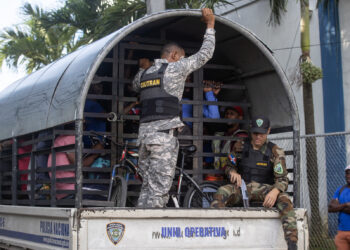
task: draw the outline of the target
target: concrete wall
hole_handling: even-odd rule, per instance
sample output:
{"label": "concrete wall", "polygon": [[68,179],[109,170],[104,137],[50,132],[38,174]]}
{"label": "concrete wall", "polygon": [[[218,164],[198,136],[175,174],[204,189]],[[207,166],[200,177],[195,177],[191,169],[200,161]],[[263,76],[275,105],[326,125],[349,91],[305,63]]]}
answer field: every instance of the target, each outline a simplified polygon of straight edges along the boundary
{"label": "concrete wall", "polygon": [[[298,61],[301,54],[300,45],[300,7],[298,1],[288,1],[287,12],[282,18],[281,25],[269,26],[268,23],[270,12],[269,0],[243,0],[241,1],[231,1],[233,6],[226,6],[216,9],[216,13],[222,15],[227,18],[244,26],[257,35],[273,52],[288,78],[292,86],[298,107],[300,119],[300,126],[301,134],[305,134],[304,123],[302,88],[297,86],[295,79],[295,72],[297,68]],[[316,45],[311,47],[311,57],[314,64],[321,67],[321,59],[319,43],[319,26],[316,5],[316,0],[310,0],[310,9],[313,11],[310,22],[310,26],[311,44]],[[315,115],[316,133],[324,133],[323,111],[322,82],[319,80],[313,84]]]}
{"label": "concrete wall", "polygon": [[349,16],[350,8],[350,1],[342,0],[344,1],[339,1],[339,11],[340,27],[342,46],[342,60],[343,78],[344,98],[345,128],[346,132],[350,130],[350,97],[349,99],[350,93],[350,14]]}

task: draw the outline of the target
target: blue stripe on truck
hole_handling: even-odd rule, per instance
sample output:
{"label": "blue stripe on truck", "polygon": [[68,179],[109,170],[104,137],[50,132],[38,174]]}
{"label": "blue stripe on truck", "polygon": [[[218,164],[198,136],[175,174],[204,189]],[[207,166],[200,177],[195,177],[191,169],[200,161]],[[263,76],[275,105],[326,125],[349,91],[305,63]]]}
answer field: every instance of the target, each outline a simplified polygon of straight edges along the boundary
{"label": "blue stripe on truck", "polygon": [[69,240],[61,239],[48,236],[44,236],[26,233],[15,231],[8,230],[4,229],[0,229],[0,235],[21,240],[29,241],[37,243],[49,245],[64,248],[69,248]]}

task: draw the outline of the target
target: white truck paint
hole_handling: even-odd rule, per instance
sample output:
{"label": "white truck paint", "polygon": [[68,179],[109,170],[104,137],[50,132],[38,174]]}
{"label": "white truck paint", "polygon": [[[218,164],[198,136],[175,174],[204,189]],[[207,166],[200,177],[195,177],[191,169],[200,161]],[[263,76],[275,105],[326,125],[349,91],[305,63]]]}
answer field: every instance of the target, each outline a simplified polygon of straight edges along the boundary
{"label": "white truck paint", "polygon": [[[88,208],[84,209],[66,208],[49,208],[14,206],[0,206],[0,247],[7,248],[11,246],[33,249],[72,249],[83,250],[116,249],[260,249],[287,249],[279,216],[277,211],[256,208],[246,209],[153,209],[149,210],[108,208]],[[305,209],[296,209],[299,240],[297,249],[308,249],[308,226]]]}

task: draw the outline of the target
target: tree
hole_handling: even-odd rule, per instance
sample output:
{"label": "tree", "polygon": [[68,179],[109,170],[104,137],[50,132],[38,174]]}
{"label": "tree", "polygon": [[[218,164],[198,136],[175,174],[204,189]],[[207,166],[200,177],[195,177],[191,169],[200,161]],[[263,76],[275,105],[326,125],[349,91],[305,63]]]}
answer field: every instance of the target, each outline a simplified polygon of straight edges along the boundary
{"label": "tree", "polygon": [[30,18],[22,25],[19,25],[12,28],[5,29],[0,35],[0,67],[5,60],[10,67],[17,67],[21,64],[24,64],[28,73],[38,69],[45,65],[46,65],[68,53],[74,50],[81,45],[76,40],[76,33],[77,29],[68,26],[57,24],[49,28],[44,28],[41,21],[49,14],[38,7],[34,7],[29,4],[25,4],[23,8],[25,15]]}
{"label": "tree", "polygon": [[[309,20],[310,16],[309,11],[309,0],[299,0],[301,17],[300,33],[301,41],[300,39],[301,55],[298,65],[301,78],[300,78],[303,89],[304,114],[305,120],[305,134],[315,134],[314,110],[313,101],[312,83],[321,78],[322,78],[322,70],[312,64],[310,53],[310,29]],[[311,224],[310,243],[311,247],[323,247],[332,248],[333,243],[328,238],[328,226],[322,224],[319,208],[318,175],[316,138],[312,137],[307,138],[306,145],[307,174],[307,178],[310,196],[311,212]],[[272,11],[270,20],[276,23],[280,23],[281,12],[286,12],[286,0],[270,0],[271,7]],[[327,7],[332,2],[329,0],[317,0],[317,6],[323,3]]]}
{"label": "tree", "polygon": [[[46,11],[27,3],[23,6],[24,14],[29,20],[22,25],[6,29],[0,34],[0,67],[5,60],[9,66],[16,68],[21,64],[25,64],[28,73],[38,69],[75,50],[82,45],[88,44],[117,30],[141,17],[145,15],[146,11],[146,6],[144,0],[66,0],[63,7],[56,10]],[[192,8],[209,7],[213,8],[214,4],[230,4],[225,0],[167,0],[167,8]]]}

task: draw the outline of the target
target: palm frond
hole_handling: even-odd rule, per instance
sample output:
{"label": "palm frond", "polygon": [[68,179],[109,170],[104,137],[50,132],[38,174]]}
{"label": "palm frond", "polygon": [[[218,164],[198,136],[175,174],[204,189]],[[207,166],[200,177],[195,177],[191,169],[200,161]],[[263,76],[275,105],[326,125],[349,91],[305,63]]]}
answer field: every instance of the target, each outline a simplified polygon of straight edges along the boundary
{"label": "palm frond", "polygon": [[229,1],[225,0],[167,0],[166,3],[167,9],[179,9],[184,8],[197,9],[206,7],[209,8],[214,9],[214,6],[231,5],[233,4]]}
{"label": "palm frond", "polygon": [[[269,19],[269,25],[279,25],[281,22],[282,15],[286,13],[287,11],[286,7],[287,5],[288,0],[269,0],[271,9],[271,11]],[[303,0],[299,0],[301,1]]]}

